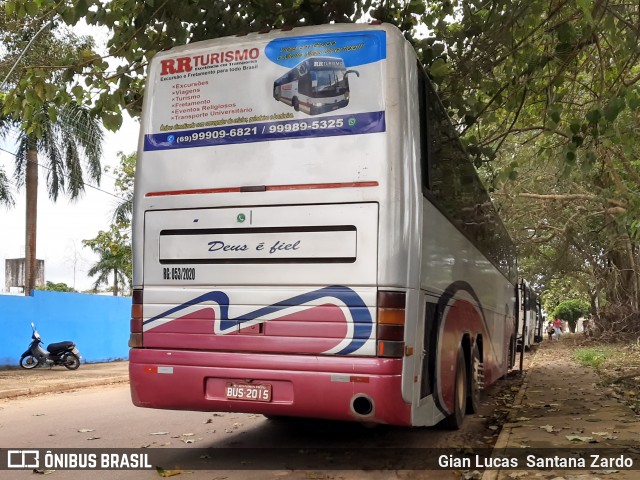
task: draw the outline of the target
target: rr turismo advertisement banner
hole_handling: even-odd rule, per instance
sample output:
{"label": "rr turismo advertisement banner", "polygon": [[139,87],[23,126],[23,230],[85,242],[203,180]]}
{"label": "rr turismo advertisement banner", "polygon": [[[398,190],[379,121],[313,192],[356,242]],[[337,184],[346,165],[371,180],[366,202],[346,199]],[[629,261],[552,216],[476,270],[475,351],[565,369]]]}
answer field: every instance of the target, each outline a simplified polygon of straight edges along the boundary
{"label": "rr turismo advertisement banner", "polygon": [[179,53],[157,56],[150,72],[149,92],[154,98],[145,133],[144,150],[150,151],[317,137],[366,134],[386,131],[383,98],[383,78],[386,55],[385,31],[374,30],[280,38],[259,42],[240,41],[236,44],[205,42],[193,45],[193,49],[182,49]]}

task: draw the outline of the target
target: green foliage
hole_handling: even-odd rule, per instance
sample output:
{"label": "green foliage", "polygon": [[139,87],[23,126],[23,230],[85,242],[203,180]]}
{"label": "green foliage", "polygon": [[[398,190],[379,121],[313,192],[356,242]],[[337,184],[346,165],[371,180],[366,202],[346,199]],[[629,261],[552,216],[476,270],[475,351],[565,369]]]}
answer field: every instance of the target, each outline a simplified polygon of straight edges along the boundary
{"label": "green foliage", "polygon": [[[100,159],[102,154],[102,144],[103,134],[99,124],[86,108],[72,103],[59,108],[51,104],[42,104],[40,112],[34,113],[30,123],[33,128],[32,134],[23,128],[25,124],[17,118],[0,125],[0,137],[14,135],[17,129],[17,150],[15,158],[16,165],[14,175],[19,186],[24,185],[29,153],[31,151],[37,152],[39,160],[48,171],[47,178],[47,188],[51,199],[55,201],[61,192],[73,199],[78,198],[84,190],[84,178],[86,174],[93,182],[100,183],[101,173]],[[51,108],[56,111],[55,122],[49,112]]]}
{"label": "green foliage", "polygon": [[579,348],[573,353],[573,357],[580,365],[596,368],[600,367],[608,360],[620,356],[620,352],[616,348],[599,347],[597,348]]}
{"label": "green foliage", "polygon": [[76,290],[69,286],[65,283],[61,282],[62,283],[55,283],[47,280],[46,285],[42,286],[37,286],[36,289],[45,291],[68,292],[76,292]]}
{"label": "green foliage", "polygon": [[0,52],[0,78],[6,81],[0,103],[0,137],[4,138],[17,136],[18,149],[15,174],[18,187],[23,184],[28,151],[35,150],[46,159],[47,183],[50,197],[55,200],[61,191],[71,198],[77,198],[84,188],[83,162],[91,180],[99,183],[101,169],[100,164],[102,132],[96,118],[85,104],[89,102],[89,94],[78,84],[79,78],[68,77],[68,69],[72,66],[75,72],[82,72],[76,68],[83,58],[96,55],[92,52],[93,40],[88,37],[80,37],[67,30],[57,27],[52,11],[47,11],[46,2],[28,2],[17,1],[0,4],[0,31],[3,41],[3,48]]}
{"label": "green foliage", "polygon": [[[551,313],[567,298],[576,298],[582,303],[589,304],[588,299],[588,292],[583,284],[577,282],[573,276],[562,276],[552,273],[549,278],[545,278],[542,282],[545,286],[542,296],[543,307],[545,311]],[[536,263],[533,268],[538,268],[540,263]]]}
{"label": "green foliage", "polygon": [[552,315],[553,318],[558,318],[569,323],[571,330],[574,331],[578,319],[588,313],[589,309],[589,304],[579,300],[567,300],[562,302],[553,310]]}
{"label": "green foliage", "polygon": [[112,225],[108,231],[100,231],[94,239],[83,240],[83,245],[88,247],[100,256],[97,263],[92,266],[88,272],[89,276],[97,276],[94,286],[95,291],[99,288],[101,284],[108,284],[113,280],[112,287],[114,296],[131,285],[132,274],[131,251],[131,243],[128,233],[123,233],[116,225]]}
{"label": "green foliage", "polygon": [[136,161],[136,153],[131,153],[127,155],[122,152],[117,153],[120,163],[118,167],[113,170],[116,177],[115,187],[116,191],[123,199],[116,207],[114,211],[114,220],[120,229],[130,229],[133,204],[133,199]]}
{"label": "green foliage", "polygon": [[3,48],[0,52],[0,76],[5,92],[0,114],[11,119],[26,134],[41,138],[44,134],[42,123],[56,123],[59,110],[72,103],[81,105],[91,103],[91,92],[86,91],[80,84],[83,75],[90,70],[95,74],[100,73],[91,64],[98,56],[93,50],[94,46],[92,38],[77,36],[70,30],[61,27],[54,11],[48,10],[45,2],[32,13],[35,2],[4,2],[4,8],[0,10],[0,32],[3,42]]}
{"label": "green foliage", "polygon": [[[55,201],[61,192],[75,200],[84,190],[84,179],[87,175],[98,184],[101,172],[100,166],[102,131],[95,117],[86,105],[91,99],[84,89],[78,87],[73,72],[82,73],[83,58],[91,56],[92,40],[56,29],[56,12],[48,11],[44,1],[41,6],[33,2],[5,2],[0,14],[0,29],[3,39],[3,47],[0,51],[0,73],[3,88],[0,115],[0,138],[14,137],[17,144],[14,175],[18,188],[25,185],[27,205],[25,258],[27,266],[35,264],[38,164],[47,169],[47,187],[50,198]],[[33,271],[28,266],[25,275],[25,292],[29,293],[34,285]],[[42,12],[33,5],[46,7]]]}
{"label": "green foliage", "polygon": [[14,201],[13,196],[11,189],[10,182],[3,168],[0,167],[0,205],[4,205],[6,207],[10,207],[14,205]]}

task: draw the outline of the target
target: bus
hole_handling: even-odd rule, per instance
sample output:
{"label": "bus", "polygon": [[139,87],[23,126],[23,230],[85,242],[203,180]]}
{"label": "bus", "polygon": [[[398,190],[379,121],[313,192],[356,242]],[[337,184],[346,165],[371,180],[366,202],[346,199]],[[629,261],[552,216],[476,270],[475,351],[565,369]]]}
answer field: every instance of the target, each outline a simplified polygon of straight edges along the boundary
{"label": "bus", "polygon": [[312,57],[304,60],[274,82],[273,87],[273,96],[275,100],[280,101],[292,106],[297,111],[301,111],[310,115],[315,115],[346,107],[349,102],[349,89],[348,74],[360,75],[356,70],[346,70],[343,58],[332,57]]}
{"label": "bus", "polygon": [[[504,376],[515,361],[516,250],[415,52],[396,27],[386,24],[315,26],[204,41],[157,53],[149,65],[136,170],[133,227],[133,293],[130,344],[130,383],[133,403],[140,407],[257,414],[411,426],[442,425],[452,429],[459,428],[467,414],[477,410],[482,389]],[[341,57],[346,68],[357,68],[359,76],[351,76],[349,105],[311,117],[272,100],[272,84],[306,58]]]}
{"label": "bus", "polygon": [[542,342],[544,335],[544,324],[545,318],[542,310],[541,303],[537,295],[529,283],[522,278],[518,283],[516,296],[518,301],[516,346],[517,350],[527,350],[532,346]]}

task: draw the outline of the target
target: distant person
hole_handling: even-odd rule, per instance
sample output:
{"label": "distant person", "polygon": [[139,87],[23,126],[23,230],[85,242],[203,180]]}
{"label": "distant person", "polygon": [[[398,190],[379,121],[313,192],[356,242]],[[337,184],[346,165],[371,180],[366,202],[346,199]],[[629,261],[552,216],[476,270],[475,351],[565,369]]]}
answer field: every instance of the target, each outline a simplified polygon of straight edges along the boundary
{"label": "distant person", "polygon": [[549,338],[549,342],[553,340],[553,335],[555,331],[554,327],[552,322],[548,322],[548,324],[546,330],[547,333]]}
{"label": "distant person", "polygon": [[556,341],[559,341],[562,333],[562,322],[560,319],[556,317],[553,322],[554,331],[556,336]]}

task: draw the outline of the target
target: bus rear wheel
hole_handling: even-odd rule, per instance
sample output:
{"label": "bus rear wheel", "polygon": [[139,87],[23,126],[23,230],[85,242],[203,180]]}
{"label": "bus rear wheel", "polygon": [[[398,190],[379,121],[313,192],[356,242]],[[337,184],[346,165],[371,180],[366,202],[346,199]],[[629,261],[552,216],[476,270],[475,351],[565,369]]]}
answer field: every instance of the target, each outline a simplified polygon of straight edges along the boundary
{"label": "bus rear wheel", "polygon": [[450,430],[457,430],[461,428],[465,415],[468,395],[467,390],[468,384],[467,373],[467,369],[465,357],[462,347],[459,347],[456,363],[456,372],[454,386],[454,411],[446,418],[442,422],[442,426]]}
{"label": "bus rear wheel", "polygon": [[466,413],[470,414],[479,412],[481,394],[484,384],[484,367],[480,357],[480,353],[477,343],[473,347],[471,358],[468,397],[466,408]]}
{"label": "bus rear wheel", "polygon": [[299,101],[297,97],[294,97],[292,101],[292,105],[295,111],[300,111]]}

